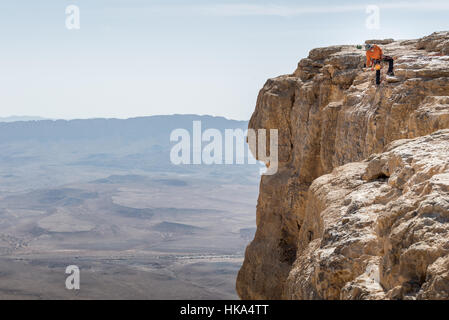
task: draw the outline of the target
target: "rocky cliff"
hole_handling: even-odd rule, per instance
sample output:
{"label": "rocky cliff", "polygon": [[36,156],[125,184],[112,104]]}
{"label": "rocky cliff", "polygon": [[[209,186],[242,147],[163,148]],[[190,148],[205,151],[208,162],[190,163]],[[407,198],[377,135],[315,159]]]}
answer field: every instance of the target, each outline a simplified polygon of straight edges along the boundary
{"label": "rocky cliff", "polygon": [[421,39],[403,41],[381,40],[385,54],[395,57],[395,78],[385,78],[379,88],[374,84],[374,72],[363,72],[364,51],[352,46],[336,46],[312,50],[307,58],[300,61],[297,70],[292,74],[268,80],[259,95],[256,108],[249,125],[250,129],[279,129],[279,169],[276,175],[262,177],[257,212],[257,231],[254,239],[247,249],[245,260],[237,279],[237,291],[242,299],[449,299],[449,129],[449,91],[449,32],[440,32]]}

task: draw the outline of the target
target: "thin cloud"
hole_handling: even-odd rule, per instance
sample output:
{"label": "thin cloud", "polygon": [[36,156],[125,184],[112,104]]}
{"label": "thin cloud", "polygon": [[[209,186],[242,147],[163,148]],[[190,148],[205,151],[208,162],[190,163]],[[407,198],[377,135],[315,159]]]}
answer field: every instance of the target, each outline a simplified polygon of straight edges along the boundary
{"label": "thin cloud", "polygon": [[[106,8],[109,12],[119,16],[126,14],[134,16],[138,15],[153,16],[179,16],[179,17],[192,16],[240,17],[251,16],[293,17],[302,15],[325,14],[333,14],[357,12],[361,12],[366,13],[367,6],[371,3],[347,5],[321,5],[313,6],[291,5],[259,4],[249,3],[218,4],[180,4],[152,5],[148,4],[141,6],[115,6]],[[449,11],[449,2],[437,0],[439,1],[405,1],[394,3],[372,3],[380,8],[380,10],[392,10],[425,11]]]}
{"label": "thin cloud", "polygon": [[[237,4],[201,4],[179,5],[155,5],[157,6],[148,5],[143,8],[129,8],[133,11],[137,9],[141,12],[149,13],[159,15],[174,15],[178,16],[195,15],[220,16],[276,16],[283,17],[298,16],[308,14],[320,14],[343,13],[365,11],[369,3],[365,4],[349,5],[313,6],[289,5],[259,4],[245,3]],[[382,9],[393,10],[397,9],[406,10],[433,11],[444,11],[449,10],[449,3],[445,1],[422,1],[418,2],[404,1],[395,3],[372,3]],[[123,11],[124,7],[119,9]]]}
{"label": "thin cloud", "polygon": [[228,16],[294,16],[306,14],[323,13],[338,13],[356,11],[364,10],[366,6],[356,5],[328,6],[290,6],[268,5],[242,4],[218,4],[216,5],[208,5],[197,7],[195,11],[199,13],[207,15]]}
{"label": "thin cloud", "polygon": [[[366,10],[368,4],[348,5],[314,6],[284,5],[286,6],[274,5],[240,4],[219,4],[215,5],[207,5],[196,7],[196,12],[209,15],[230,16],[249,16],[253,15],[260,16],[295,16],[307,14],[342,13],[362,11]],[[425,2],[409,2],[387,3],[375,4],[381,9],[423,10],[428,10],[432,11],[441,10],[449,10],[449,3],[445,2],[436,2],[429,1]]]}

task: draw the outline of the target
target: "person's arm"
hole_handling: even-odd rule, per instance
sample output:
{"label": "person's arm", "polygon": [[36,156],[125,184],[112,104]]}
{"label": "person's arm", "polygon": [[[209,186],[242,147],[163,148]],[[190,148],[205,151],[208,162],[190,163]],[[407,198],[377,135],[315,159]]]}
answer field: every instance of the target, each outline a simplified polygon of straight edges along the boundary
{"label": "person's arm", "polygon": [[366,54],[367,61],[366,59],[366,67],[371,67],[372,63],[372,62],[371,58],[368,51]]}

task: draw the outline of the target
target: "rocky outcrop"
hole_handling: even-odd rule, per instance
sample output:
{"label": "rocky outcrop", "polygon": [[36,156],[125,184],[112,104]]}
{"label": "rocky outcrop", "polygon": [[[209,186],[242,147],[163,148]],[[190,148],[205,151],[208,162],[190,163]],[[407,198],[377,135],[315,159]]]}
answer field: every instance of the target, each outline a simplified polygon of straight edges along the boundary
{"label": "rocky outcrop", "polygon": [[449,121],[449,59],[447,48],[449,32],[441,32],[419,40],[387,41],[382,46],[386,54],[396,57],[396,78],[387,78],[378,88],[374,83],[374,74],[363,70],[364,52],[352,46],[336,46],[311,50],[308,58],[301,60],[296,71],[292,74],[268,80],[258,97],[257,106],[249,125],[253,129],[279,129],[279,171],[275,176],[262,176],[257,211],[257,231],[254,239],[247,249],[245,260],[237,279],[237,291],[243,299],[407,299],[449,298],[449,165]]}

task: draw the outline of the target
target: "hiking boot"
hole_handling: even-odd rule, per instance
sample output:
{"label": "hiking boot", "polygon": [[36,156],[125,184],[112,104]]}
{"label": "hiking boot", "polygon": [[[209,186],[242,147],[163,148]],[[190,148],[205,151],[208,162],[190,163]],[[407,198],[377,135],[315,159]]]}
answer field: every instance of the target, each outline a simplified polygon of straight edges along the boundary
{"label": "hiking boot", "polygon": [[387,75],[393,77],[395,76],[394,72],[392,71],[388,72],[387,71]]}

